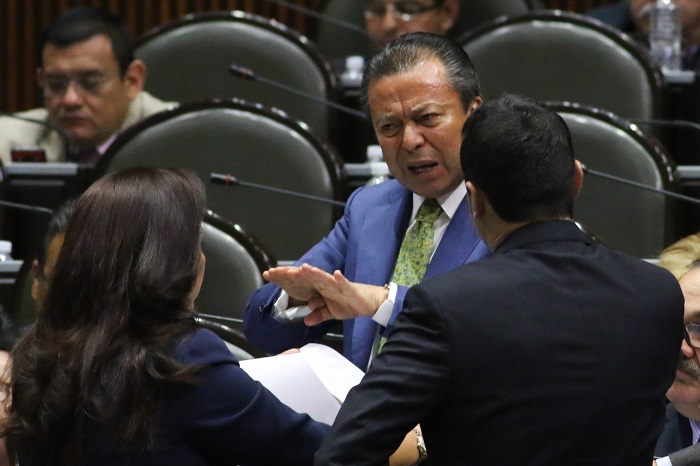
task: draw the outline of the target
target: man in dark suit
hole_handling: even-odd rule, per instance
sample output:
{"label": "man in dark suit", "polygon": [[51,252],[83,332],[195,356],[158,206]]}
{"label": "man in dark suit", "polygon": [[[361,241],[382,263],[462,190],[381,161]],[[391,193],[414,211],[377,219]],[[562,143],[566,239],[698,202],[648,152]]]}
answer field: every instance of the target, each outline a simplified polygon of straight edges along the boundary
{"label": "man in dark suit", "polygon": [[[697,348],[700,348],[700,301],[700,260],[693,260],[688,269],[682,276],[679,282],[685,298],[685,316],[687,337],[682,342],[676,377],[673,384],[666,395],[670,402],[667,407],[666,424],[655,449],[655,456],[663,457],[657,460],[658,466],[700,466],[700,445],[690,446],[697,444],[700,433],[700,367]],[[678,244],[689,243],[685,240],[681,240]]]}
{"label": "man in dark suit", "polygon": [[[267,352],[279,352],[321,339],[331,327],[333,319],[342,319],[344,326],[344,355],[362,370],[366,369],[382,335],[387,334],[403,305],[403,299],[408,287],[424,277],[434,276],[485,256],[489,252],[473,228],[459,158],[462,124],[481,102],[477,75],[467,54],[459,45],[442,36],[425,33],[412,33],[399,38],[374,57],[365,70],[363,87],[374,129],[388,166],[395,179],[357,190],[348,200],[344,214],[327,237],[308,252],[292,267],[278,267],[265,272],[264,277],[271,282],[257,291],[247,305],[244,331],[249,340]],[[437,201],[441,213],[430,222],[431,232],[425,267],[413,277],[414,282],[397,279],[396,266],[407,232],[415,231],[425,200]],[[315,311],[304,320],[307,326],[280,324],[272,315],[288,307],[306,306]],[[326,274],[310,277],[301,266],[304,262],[324,270]],[[339,274],[345,279],[338,288],[325,285]]]}
{"label": "man in dark suit", "polygon": [[315,459],[315,465],[382,465],[408,430],[420,422],[431,463],[441,465],[650,465],[653,449],[664,422],[664,394],[672,381],[682,332],[683,298],[677,281],[668,271],[593,243],[571,220],[573,200],[582,183],[581,165],[574,160],[569,131],[559,115],[531,101],[509,95],[485,102],[465,123],[461,157],[474,224],[494,255],[411,287],[393,330],[362,382],[351,391]]}

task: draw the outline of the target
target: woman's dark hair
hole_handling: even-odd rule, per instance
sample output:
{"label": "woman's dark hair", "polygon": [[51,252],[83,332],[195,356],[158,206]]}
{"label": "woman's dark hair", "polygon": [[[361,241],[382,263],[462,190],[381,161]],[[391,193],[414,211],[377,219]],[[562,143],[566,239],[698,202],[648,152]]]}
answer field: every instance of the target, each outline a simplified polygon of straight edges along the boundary
{"label": "woman's dark hair", "polygon": [[204,213],[204,188],[199,178],[191,172],[178,169],[135,168],[105,176],[92,185],[79,200],[68,227],[42,311],[37,322],[13,350],[12,389],[13,397],[8,419],[3,429],[13,449],[30,448],[32,464],[47,466],[79,464],[85,439],[117,419],[115,442],[144,441],[145,447],[153,441],[157,413],[164,391],[175,383],[193,382],[196,368],[183,366],[172,358],[171,352],[178,339],[191,329],[194,311],[187,304],[196,281],[199,261],[201,221]]}

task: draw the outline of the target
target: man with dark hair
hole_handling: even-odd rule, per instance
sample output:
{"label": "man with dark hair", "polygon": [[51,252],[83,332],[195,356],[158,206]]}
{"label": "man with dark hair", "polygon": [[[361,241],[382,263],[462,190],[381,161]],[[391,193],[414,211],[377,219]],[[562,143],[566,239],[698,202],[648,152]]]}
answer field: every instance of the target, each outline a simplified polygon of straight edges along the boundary
{"label": "man with dark hair", "polygon": [[60,134],[48,126],[7,118],[0,118],[0,160],[6,164],[11,162],[11,153],[15,148],[39,147],[44,149],[46,160],[51,162],[70,160],[93,165],[121,130],[154,113],[172,107],[142,90],[146,76],[146,67],[142,61],[134,58],[132,42],[123,21],[108,12],[88,7],[78,7],[62,13],[42,35],[39,67],[37,71],[37,79],[44,96],[45,108],[18,113],[17,116],[43,121],[58,128],[67,136],[70,145],[69,154],[65,154],[64,143]]}
{"label": "man with dark hair", "polygon": [[410,427],[420,423],[432,465],[648,465],[664,418],[664,393],[672,381],[682,330],[683,298],[676,279],[664,269],[596,245],[571,221],[571,206],[583,178],[580,164],[574,159],[568,128],[556,113],[530,101],[506,95],[481,105],[465,123],[461,157],[474,224],[494,255],[422,282],[409,290],[393,330],[362,382],[349,393],[329,435],[316,456],[315,465],[382,465]]}
{"label": "man with dark hair", "polygon": [[[459,158],[462,124],[480,103],[478,79],[468,56],[460,46],[445,37],[426,33],[413,33],[398,38],[372,59],[365,71],[364,86],[371,120],[385,159],[395,180],[359,189],[348,200],[344,215],[325,239],[310,250],[294,266],[269,269],[263,276],[271,283],[258,290],[248,303],[245,321],[245,335],[256,345],[267,352],[279,352],[321,339],[336,319],[344,320],[344,355],[364,371],[402,307],[406,290],[421,279],[442,273],[485,256],[489,252],[476,233],[471,220]],[[289,315],[288,307],[302,306],[314,311],[304,319],[307,326],[280,324],[273,315]]]}
{"label": "man with dark hair", "polygon": [[459,12],[460,6],[460,0],[395,0],[391,1],[381,0],[364,0],[364,9],[365,25],[367,33],[380,48],[404,34],[414,32],[426,32],[438,34],[445,34],[454,24]]}

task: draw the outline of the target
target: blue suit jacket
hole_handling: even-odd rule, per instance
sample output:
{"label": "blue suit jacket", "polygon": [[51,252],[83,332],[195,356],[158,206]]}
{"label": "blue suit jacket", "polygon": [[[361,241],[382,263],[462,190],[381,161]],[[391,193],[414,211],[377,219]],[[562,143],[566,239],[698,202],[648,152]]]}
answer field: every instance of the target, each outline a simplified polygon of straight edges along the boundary
{"label": "blue suit jacket", "polygon": [[[314,454],[330,427],[314,421],[306,414],[300,414],[283,404],[271,393],[242,370],[222,340],[208,330],[200,329],[192,332],[174,349],[175,358],[182,364],[200,366],[197,384],[176,386],[168,391],[159,412],[155,445],[145,453],[141,445],[131,444],[115,446],[113,442],[117,418],[103,429],[96,428],[96,435],[87,440],[82,464],[108,466],[221,466],[238,464],[253,465],[311,465]],[[33,450],[31,443],[23,452],[20,448],[21,465],[34,466],[31,459]]]}
{"label": "blue suit jacket", "polygon": [[[329,235],[304,255],[296,264],[308,263],[329,272],[340,270],[350,281],[381,286],[389,282],[392,276],[399,249],[409,222],[412,206],[412,193],[394,179],[381,184],[360,188],[351,195],[346,205],[344,214]],[[321,339],[329,329],[332,323],[328,322],[312,328],[301,325],[287,325],[276,322],[271,315],[281,289],[272,283],[262,287],[253,295],[246,308],[244,331],[247,338],[266,352],[275,353]],[[475,232],[466,198],[451,221],[428,267],[425,278],[432,277],[488,255],[490,251]],[[344,321],[344,355],[362,370],[366,370],[377,326],[370,317],[361,317]],[[399,287],[392,315],[386,332],[390,331],[396,316],[403,306],[403,300],[408,287]]]}

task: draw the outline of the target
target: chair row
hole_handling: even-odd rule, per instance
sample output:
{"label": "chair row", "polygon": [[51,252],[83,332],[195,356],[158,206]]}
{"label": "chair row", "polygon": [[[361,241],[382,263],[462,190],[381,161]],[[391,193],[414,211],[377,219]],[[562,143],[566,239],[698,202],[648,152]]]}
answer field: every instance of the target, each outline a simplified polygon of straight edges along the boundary
{"label": "chair row", "polygon": [[[136,56],[146,62],[149,72],[145,89],[161,98],[181,102],[237,98],[278,108],[306,123],[315,134],[335,145],[346,161],[354,162],[364,160],[362,149],[346,148],[348,140],[338,122],[343,116],[322,101],[340,102],[343,93],[331,65],[319,50],[338,42],[344,33],[342,28],[320,23],[316,37],[318,47],[310,40],[272,20],[238,11],[192,14],[158,28],[140,39],[136,49]],[[483,94],[487,99],[506,91],[545,101],[567,101],[593,106],[629,119],[650,120],[662,116],[661,91],[663,84],[661,73],[644,49],[620,32],[585,16],[555,11],[530,11],[532,6],[523,0],[503,2],[479,1],[462,10],[462,14],[480,12],[453,34],[463,33],[456,39],[471,56],[480,75]],[[332,16],[348,16],[355,21],[362,12],[361,2],[340,1],[327,4],[327,12]],[[231,75],[231,64],[251,70],[247,76],[261,79],[245,79]],[[360,123],[358,131],[372,132],[369,124]],[[342,53],[364,53],[368,51],[348,49]],[[339,52],[325,49],[327,53],[337,57]],[[349,39],[346,44],[359,44]]]}

